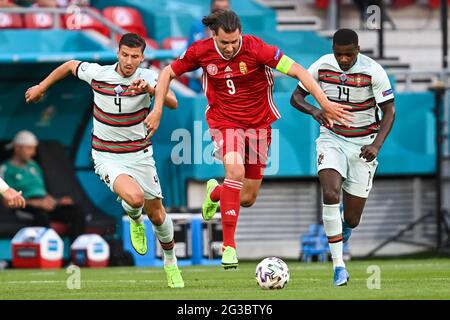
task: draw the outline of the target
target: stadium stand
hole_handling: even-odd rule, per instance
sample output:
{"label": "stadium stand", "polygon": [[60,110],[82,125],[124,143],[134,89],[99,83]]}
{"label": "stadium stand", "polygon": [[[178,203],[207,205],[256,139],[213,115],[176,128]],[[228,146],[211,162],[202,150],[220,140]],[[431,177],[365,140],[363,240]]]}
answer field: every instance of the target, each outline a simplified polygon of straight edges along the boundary
{"label": "stadium stand", "polygon": [[147,30],[145,26],[140,13],[136,9],[129,7],[108,7],[103,10],[103,14],[105,18],[109,20],[115,24],[130,32],[137,33],[143,37],[147,37]]}

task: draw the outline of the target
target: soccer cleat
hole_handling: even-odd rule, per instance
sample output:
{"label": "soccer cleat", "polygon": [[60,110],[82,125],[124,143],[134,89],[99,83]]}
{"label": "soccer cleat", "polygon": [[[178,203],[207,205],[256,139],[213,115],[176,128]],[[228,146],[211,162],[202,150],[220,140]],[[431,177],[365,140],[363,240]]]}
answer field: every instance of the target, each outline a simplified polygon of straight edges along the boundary
{"label": "soccer cleat", "polygon": [[342,229],[343,243],[346,243],[349,239],[352,233],[352,227],[351,229],[345,221],[345,219],[342,223]]}
{"label": "soccer cleat", "polygon": [[214,179],[209,179],[207,183],[207,192],[206,196],[202,205],[202,216],[205,221],[211,220],[214,216],[216,213],[218,205],[218,202],[215,202],[210,199],[210,195],[214,188],[220,184]]}
{"label": "soccer cleat", "polygon": [[130,224],[130,236],[132,245],[136,252],[141,255],[145,255],[147,251],[147,242],[145,230],[145,226],[144,222],[140,223],[138,223],[131,218],[129,216]]}
{"label": "soccer cleat", "polygon": [[168,283],[168,287],[173,288],[184,288],[184,283],[183,279],[181,275],[181,271],[178,269],[177,265],[171,265],[167,266],[164,266],[164,270],[165,270]]}
{"label": "soccer cleat", "polygon": [[336,267],[334,270],[334,286],[342,286],[347,285],[347,283],[349,280],[349,275],[345,268],[346,267]]}
{"label": "soccer cleat", "polygon": [[224,248],[222,256],[222,266],[225,270],[233,268],[236,269],[238,266],[238,260],[236,255],[236,251],[233,247],[229,246],[228,246]]}

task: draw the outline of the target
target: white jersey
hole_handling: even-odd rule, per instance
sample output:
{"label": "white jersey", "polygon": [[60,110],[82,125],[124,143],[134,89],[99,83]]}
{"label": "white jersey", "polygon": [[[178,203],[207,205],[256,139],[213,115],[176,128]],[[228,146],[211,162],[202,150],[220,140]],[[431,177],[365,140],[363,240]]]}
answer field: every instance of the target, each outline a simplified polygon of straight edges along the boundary
{"label": "white jersey", "polygon": [[151,96],[146,92],[132,96],[128,88],[134,80],[143,79],[152,86],[156,86],[158,74],[153,71],[148,69],[138,68],[132,76],[124,78],[116,72],[117,63],[113,65],[100,66],[99,64],[93,63],[81,62],[77,69],[77,73],[78,78],[89,83],[94,93],[94,100],[92,148],[98,152],[104,152],[117,154],[121,154],[137,152],[145,149],[151,145],[151,141],[146,139],[147,131],[143,122],[148,114],[151,102]]}
{"label": "white jersey", "polygon": [[[334,54],[328,54],[323,56],[310,66],[308,71],[318,83],[329,99],[338,103],[352,106],[351,112],[355,114],[350,129],[339,124],[335,124],[331,131],[350,141],[357,137],[375,136],[379,129],[380,117],[380,105],[393,101],[394,97],[393,90],[385,70],[374,60],[362,54],[358,55],[356,63],[347,71],[341,70],[335,57]],[[305,93],[309,93],[300,81],[299,86]],[[321,132],[329,129],[321,127]]]}

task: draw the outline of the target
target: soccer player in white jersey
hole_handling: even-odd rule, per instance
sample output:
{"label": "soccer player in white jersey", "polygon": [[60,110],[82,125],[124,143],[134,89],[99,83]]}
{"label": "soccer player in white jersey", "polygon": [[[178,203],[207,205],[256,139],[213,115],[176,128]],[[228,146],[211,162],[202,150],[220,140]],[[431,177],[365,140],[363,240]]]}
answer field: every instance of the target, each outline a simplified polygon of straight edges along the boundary
{"label": "soccer player in white jersey", "polygon": [[[147,116],[157,81],[158,73],[138,67],[144,60],[145,41],[137,34],[129,33],[122,36],[117,53],[118,60],[117,64],[102,66],[97,64],[71,60],[58,67],[41,83],[27,90],[25,97],[27,102],[37,102],[53,84],[71,74],[90,84],[94,93],[93,116],[92,154],[96,174],[121,200],[122,206],[129,216],[130,222],[130,234],[133,247],[139,254],[143,255],[148,251],[142,209],[146,212],[153,226],[154,231],[164,252],[164,269],[166,273],[169,287],[176,288],[184,287],[184,283],[177,265],[174,247],[174,233],[172,220],[163,207],[161,190],[153,157],[152,143],[148,137],[146,128],[143,121]],[[165,99],[165,105],[172,109],[177,108],[177,100],[173,93],[169,92]]]}
{"label": "soccer player in white jersey", "polygon": [[[308,70],[331,101],[349,105],[354,116],[352,126],[347,128],[336,122],[332,128],[327,127],[322,111],[306,102],[305,98],[309,93],[300,81],[291,98],[291,104],[300,111],[309,114],[320,123],[320,135],[316,142],[318,173],[323,195],[323,224],[328,240],[333,261],[335,286],[347,285],[349,277],[343,258],[343,242],[347,241],[353,229],[359,224],[365,204],[372,186],[372,182],[378,163],[376,158],[393,125],[395,114],[394,97],[392,88],[385,70],[375,61],[359,52],[358,35],[351,29],[340,29],[333,36],[333,54],[324,55],[310,66]],[[340,212],[340,200],[341,188],[343,195],[343,218]]]}

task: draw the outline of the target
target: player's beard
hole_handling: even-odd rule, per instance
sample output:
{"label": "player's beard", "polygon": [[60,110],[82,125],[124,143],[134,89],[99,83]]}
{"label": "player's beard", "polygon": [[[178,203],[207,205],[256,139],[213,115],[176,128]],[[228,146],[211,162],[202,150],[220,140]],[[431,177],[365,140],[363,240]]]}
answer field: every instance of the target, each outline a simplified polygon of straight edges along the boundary
{"label": "player's beard", "polygon": [[123,75],[124,73],[125,77],[129,77],[129,76],[133,75],[136,70],[136,68],[133,68],[131,65],[130,68],[125,68],[125,65],[123,68],[119,63],[119,67]]}

